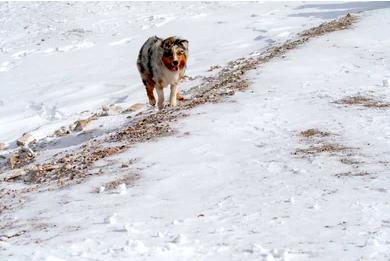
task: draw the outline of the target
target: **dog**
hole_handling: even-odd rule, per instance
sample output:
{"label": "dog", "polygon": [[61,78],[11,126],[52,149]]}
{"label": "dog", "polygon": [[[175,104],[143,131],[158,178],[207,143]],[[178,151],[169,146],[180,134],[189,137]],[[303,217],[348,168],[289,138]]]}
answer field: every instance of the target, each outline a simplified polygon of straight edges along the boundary
{"label": "dog", "polygon": [[140,49],[137,61],[137,67],[146,90],[150,105],[155,106],[156,102],[153,91],[156,88],[158,99],[158,108],[159,110],[163,109],[164,101],[164,93],[163,89],[169,85],[170,87],[170,106],[172,107],[176,106],[178,100],[184,99],[177,90],[177,86],[180,80],[184,78],[188,55],[188,41],[174,36],[164,39],[154,36],[146,40],[146,41]]}

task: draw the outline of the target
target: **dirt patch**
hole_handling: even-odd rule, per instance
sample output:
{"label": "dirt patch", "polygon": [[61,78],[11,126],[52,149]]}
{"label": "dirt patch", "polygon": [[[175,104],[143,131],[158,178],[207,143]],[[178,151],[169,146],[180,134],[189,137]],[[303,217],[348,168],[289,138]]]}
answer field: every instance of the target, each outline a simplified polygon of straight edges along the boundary
{"label": "dirt patch", "polygon": [[359,172],[353,173],[355,172],[349,172],[339,173],[335,175],[335,176],[339,178],[346,177],[353,177],[366,176],[371,175],[367,172],[362,171],[364,172]]}
{"label": "dirt patch", "polygon": [[299,35],[303,37],[308,36],[312,37],[315,36],[320,36],[325,34],[331,32],[342,30],[344,30],[350,27],[356,21],[356,17],[355,17],[349,13],[347,15],[337,20],[335,20],[328,22],[322,24],[317,27],[312,28],[300,33]]}
{"label": "dirt patch", "polygon": [[26,168],[26,174],[13,179],[17,181],[20,180],[30,184],[46,184],[52,181],[58,181],[58,185],[63,186],[67,180],[80,180],[86,177],[88,174],[86,170],[95,162],[99,160],[121,152],[126,148],[125,146],[109,147],[91,147],[84,145],[82,150],[79,152],[66,154],[58,159],[42,164],[36,164]]}
{"label": "dirt patch", "polygon": [[378,100],[371,96],[363,96],[357,95],[359,96],[350,96],[334,101],[335,104],[350,105],[354,105],[363,106],[369,108],[375,108],[379,109],[390,108],[390,103],[383,102]]}
{"label": "dirt patch", "polygon": [[[335,176],[339,178],[343,177],[364,176],[369,175],[367,171],[362,171],[362,166],[365,162],[357,159],[359,155],[357,153],[359,150],[359,148],[348,147],[335,142],[332,138],[339,135],[330,132],[324,131],[317,129],[310,129],[300,132],[300,136],[304,138],[301,141],[305,142],[308,146],[305,148],[297,148],[293,154],[294,155],[304,159],[308,159],[322,155],[326,155],[332,157],[336,159],[343,164],[348,165],[351,170],[346,172],[336,174]],[[360,172],[356,172],[359,168]],[[346,166],[342,167],[345,168]]]}
{"label": "dirt patch", "polygon": [[107,141],[109,142],[126,141],[126,145],[132,144],[139,143],[151,140],[153,138],[161,137],[162,136],[166,136],[173,133],[173,130],[169,123],[175,121],[180,117],[184,117],[187,115],[182,112],[177,113],[178,109],[173,110],[163,110],[154,114],[145,115],[142,119],[138,121],[133,125],[128,127],[118,132],[111,135]]}
{"label": "dirt patch", "polygon": [[210,72],[213,71],[217,69],[220,69],[222,67],[219,65],[213,65],[215,66],[210,66],[210,68],[206,71]]}
{"label": "dirt patch", "polygon": [[11,169],[21,168],[22,167],[27,165],[32,162],[33,162],[36,157],[36,155],[32,150],[32,149],[26,147],[22,147],[17,151],[15,152],[9,157],[8,162]]}
{"label": "dirt patch", "polygon": [[353,158],[340,158],[340,162],[347,165],[356,165],[364,163],[363,161],[360,161]]}
{"label": "dirt patch", "polygon": [[[115,179],[115,180],[107,182],[108,183],[103,184],[104,191],[112,191],[118,189],[118,188],[121,184],[125,184],[127,188],[128,187],[134,186],[135,182],[140,178],[140,175],[139,174],[135,174],[133,175],[129,175]],[[97,188],[96,187],[95,192],[101,192],[101,188]]]}
{"label": "dirt patch", "polygon": [[316,137],[327,137],[331,135],[331,133],[330,132],[322,131],[318,129],[309,129],[304,131],[303,131],[299,134],[305,138]]}
{"label": "dirt patch", "polygon": [[305,148],[300,148],[296,150],[293,154],[298,156],[305,157],[310,157],[325,153],[331,155],[339,155],[344,156],[344,160],[349,159],[349,155],[352,155],[352,151],[357,149],[342,145],[333,141],[332,137],[339,136],[328,131],[321,130],[316,128],[312,128],[300,132],[300,136],[304,139],[302,141],[309,145]]}
{"label": "dirt patch", "polygon": [[352,148],[347,147],[337,144],[319,144],[317,145],[312,145],[307,148],[299,149],[297,149],[294,153],[294,155],[303,155],[301,156],[316,155],[322,153],[326,153],[333,154],[341,152],[345,152],[352,149]]}

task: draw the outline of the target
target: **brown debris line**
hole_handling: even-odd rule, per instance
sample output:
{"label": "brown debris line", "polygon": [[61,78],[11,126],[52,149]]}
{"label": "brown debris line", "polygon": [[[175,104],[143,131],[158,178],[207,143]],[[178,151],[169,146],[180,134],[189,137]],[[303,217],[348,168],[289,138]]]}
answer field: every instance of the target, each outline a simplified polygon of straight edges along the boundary
{"label": "brown debris line", "polygon": [[15,152],[9,157],[8,162],[10,166],[11,169],[20,168],[27,165],[32,162],[33,162],[36,156],[34,152],[30,149],[25,147],[21,147],[17,152]]}
{"label": "brown debris line", "polygon": [[363,106],[369,108],[376,108],[380,109],[385,108],[390,108],[390,103],[386,103],[381,101],[376,100],[374,97],[368,96],[363,96],[357,95],[359,96],[349,96],[335,101],[333,102],[337,104],[350,105],[358,105]]}
{"label": "brown debris line", "polygon": [[307,130],[300,132],[301,136],[306,137],[304,138],[317,137],[326,137],[331,135],[331,133],[330,132],[322,131],[318,129],[307,129]]}
{"label": "brown debris line", "polygon": [[126,147],[122,145],[123,146],[111,147],[93,147],[85,146],[82,151],[72,154],[67,154],[60,158],[47,163],[40,164],[36,164],[33,166],[28,168],[25,175],[15,177],[14,180],[22,180],[27,183],[34,184],[40,184],[55,181],[61,181],[60,185],[66,180],[77,180],[85,178],[87,175],[87,169],[95,162],[99,160],[116,154],[126,149]]}
{"label": "brown debris line", "polygon": [[208,102],[218,102],[225,96],[231,96],[237,91],[245,90],[249,84],[242,76],[248,71],[254,69],[259,65],[265,63],[274,58],[279,57],[286,53],[288,50],[293,49],[313,38],[333,31],[343,30],[349,28],[357,18],[348,13],[347,15],[339,19],[324,23],[317,27],[312,28],[298,35],[298,38],[294,40],[289,40],[279,46],[271,47],[261,54],[256,58],[242,58],[229,62],[216,76],[205,78],[206,82],[189,90],[190,93],[194,93],[194,99],[183,106],[186,108],[190,108]]}
{"label": "brown debris line", "polygon": [[222,67],[219,65],[213,65],[215,66],[210,66],[210,68],[206,71],[210,72],[213,71],[217,69],[220,69]]}
{"label": "brown debris line", "polygon": [[[181,110],[187,110],[204,103],[211,102],[213,103],[223,101],[224,97],[234,95],[236,91],[242,91],[248,88],[249,84],[243,75],[248,71],[254,69],[259,65],[263,64],[274,58],[281,56],[291,49],[303,44],[312,38],[329,32],[346,29],[350,26],[355,19],[350,14],[337,20],[325,23],[299,34],[295,40],[290,40],[279,46],[273,47],[268,49],[256,57],[246,58],[241,58],[230,62],[218,72],[215,76],[203,78],[204,82],[199,85],[192,88],[187,92],[191,95],[191,99],[184,101],[177,107],[155,113],[151,113],[141,112],[134,116],[140,118],[130,126],[111,134],[107,139],[101,140],[94,140],[83,145],[79,151],[75,151],[58,159],[51,159],[48,163],[38,164],[27,170],[29,174],[26,182],[41,183],[45,183],[48,181],[57,181],[61,182],[65,179],[81,179],[87,176],[88,171],[94,162],[100,159],[123,151],[129,148],[131,144],[144,142],[155,138],[172,134],[173,130],[169,123],[188,115]],[[117,147],[113,147],[112,150],[102,149],[101,143],[119,141],[127,144]],[[332,150],[323,148],[324,152]]]}
{"label": "brown debris line", "polygon": [[336,174],[335,176],[339,178],[344,177],[351,177],[362,176],[366,176],[371,175],[367,172],[363,171],[362,172],[358,172],[356,173],[352,172],[348,172],[340,173]]}
{"label": "brown debris line", "polygon": [[294,155],[316,155],[322,153],[333,153],[344,152],[350,150],[354,149],[353,148],[347,147],[337,144],[334,144],[326,143],[324,144],[312,145],[307,148],[301,149],[297,149],[294,153]]}
{"label": "brown debris line", "polygon": [[[128,187],[130,186],[134,186],[135,182],[140,178],[140,175],[138,174],[135,174],[131,175],[127,175],[119,178],[112,181],[107,182],[103,185],[104,189],[104,191],[111,191],[116,189],[120,186],[118,185],[124,184]],[[98,188],[94,191],[99,192],[100,192],[100,188]]]}
{"label": "brown debris line", "polygon": [[323,35],[327,33],[342,30],[344,30],[348,28],[356,21],[356,17],[355,17],[349,13],[347,15],[337,20],[329,21],[331,22],[326,22],[316,27],[307,30],[299,34],[299,36],[311,36],[309,37]]}
{"label": "brown debris line", "polygon": [[126,128],[110,136],[108,142],[117,141],[126,141],[127,144],[131,144],[143,142],[150,140],[157,137],[166,136],[174,132],[169,123],[176,120],[179,116],[183,117],[187,115],[182,112],[178,112],[178,109],[167,110],[160,111],[156,113],[147,115],[133,125]]}

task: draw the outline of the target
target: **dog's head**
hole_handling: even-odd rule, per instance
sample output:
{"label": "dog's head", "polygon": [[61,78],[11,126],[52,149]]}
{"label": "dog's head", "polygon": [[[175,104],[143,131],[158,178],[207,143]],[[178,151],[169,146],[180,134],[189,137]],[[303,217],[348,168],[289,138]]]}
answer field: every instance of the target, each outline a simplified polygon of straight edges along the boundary
{"label": "dog's head", "polygon": [[171,71],[176,72],[183,69],[186,65],[188,54],[188,41],[186,40],[175,37],[169,37],[162,41],[161,46],[161,47],[163,51],[162,60],[163,64],[167,67],[167,69]]}

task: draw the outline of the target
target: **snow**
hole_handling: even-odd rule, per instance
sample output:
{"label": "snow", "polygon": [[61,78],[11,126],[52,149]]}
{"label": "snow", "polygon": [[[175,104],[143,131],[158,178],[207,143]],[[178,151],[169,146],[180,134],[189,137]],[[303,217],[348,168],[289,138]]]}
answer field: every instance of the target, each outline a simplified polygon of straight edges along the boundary
{"label": "snow", "polygon": [[[285,40],[289,35],[318,23],[322,19],[297,17],[291,14],[300,14],[302,10],[293,10],[301,3],[114,3],[24,3],[10,2],[0,4],[1,23],[5,26],[0,32],[0,80],[2,93],[0,111],[0,142],[11,143],[27,131],[31,132],[35,138],[40,139],[52,133],[61,126],[66,126],[78,119],[82,111],[95,111],[103,105],[109,104],[130,105],[138,102],[145,103],[145,92],[135,65],[137,54],[145,39],[152,35],[164,37],[171,35],[179,35],[190,40],[190,55],[188,75],[194,76],[203,75],[213,65],[222,64],[279,41]],[[237,32],[233,39],[230,32]]]}
{"label": "snow", "polygon": [[[221,65],[240,56],[256,55],[257,51],[282,41],[302,30],[351,10],[371,10],[360,14],[358,23],[351,29],[322,36],[250,72],[247,77],[251,84],[247,91],[236,94],[223,103],[202,105],[190,111],[190,115],[174,124],[177,134],[154,141],[136,145],[127,151],[99,162],[105,173],[68,188],[31,194],[23,208],[4,213],[2,225],[11,224],[6,236],[25,228],[27,233],[0,242],[0,260],[291,260],[389,260],[390,227],[388,161],[390,153],[388,110],[333,103],[347,96],[364,95],[390,102],[390,89],[382,85],[390,76],[390,36],[388,32],[390,11],[384,3],[305,4],[287,3],[72,3],[67,8],[65,3],[6,3],[0,5],[1,19],[8,26],[20,16],[15,25],[1,31],[0,77],[2,91],[0,111],[0,140],[11,143],[24,132],[32,130],[34,137],[44,137],[59,126],[66,125],[81,117],[84,110],[96,111],[100,106],[113,103],[125,106],[140,102],[145,104],[145,97],[134,63],[138,49],[147,36],[177,34],[190,39],[189,76],[209,75],[208,69],[213,65]],[[317,143],[340,144],[352,150],[303,157],[293,153]],[[133,174],[136,170],[142,174],[132,187],[121,183],[117,191],[108,191],[104,184],[114,177]],[[332,134],[319,138],[305,138],[299,133],[308,129],[318,129]],[[126,123],[119,115],[111,115],[105,128],[112,129]],[[138,159],[129,169],[118,167],[131,159]],[[74,145],[72,140],[52,150],[64,150]],[[344,173],[368,173],[362,176],[339,176]],[[30,34],[21,29],[26,23],[32,27]],[[358,164],[344,164],[341,159],[355,160]],[[46,40],[37,47],[35,43],[43,36]],[[71,24],[67,22],[73,14],[77,14]]]}

